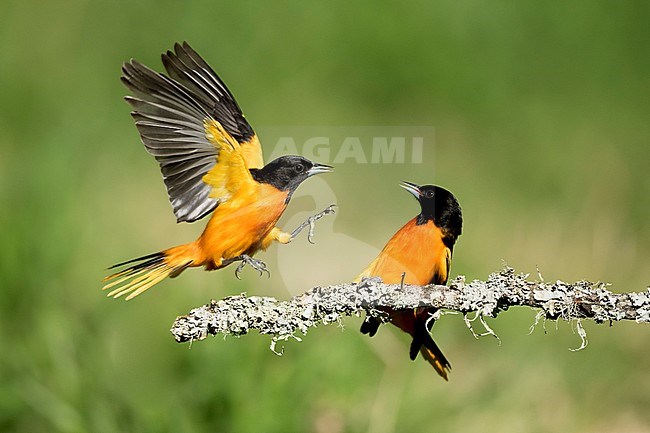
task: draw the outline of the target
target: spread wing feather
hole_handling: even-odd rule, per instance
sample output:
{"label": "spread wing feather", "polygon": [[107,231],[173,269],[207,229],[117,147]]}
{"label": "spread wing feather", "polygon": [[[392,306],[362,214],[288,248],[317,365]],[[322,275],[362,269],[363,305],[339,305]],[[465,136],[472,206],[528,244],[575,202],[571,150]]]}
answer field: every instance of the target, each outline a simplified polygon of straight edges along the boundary
{"label": "spread wing feather", "polygon": [[[228,163],[219,155],[224,142],[239,155],[234,158],[243,158],[244,168],[260,168],[263,164],[261,146],[253,130],[245,119],[236,101],[225,85],[208,65],[188,44],[175,44],[175,52],[168,51],[162,58],[169,77],[156,72],[134,60],[124,64],[121,79],[134,95],[125,98],[133,108],[132,116],[147,151],[155,157],[160,166],[171,204],[178,221],[193,222],[213,211],[219,203],[225,201],[231,193],[217,185],[206,183],[205,176],[222,163]],[[208,125],[213,125],[213,131],[208,131]],[[232,147],[231,140],[236,144],[237,148]]]}
{"label": "spread wing feather", "polygon": [[[162,55],[163,64],[169,76],[181,83],[189,89],[211,109],[211,113],[227,132],[239,142],[243,143],[251,140],[255,133],[244,117],[241,110],[234,97],[223,82],[207,63],[186,43],[182,45],[177,43],[174,48],[174,52],[170,51]],[[209,104],[216,99],[220,104]],[[250,168],[262,168],[255,166]]]}

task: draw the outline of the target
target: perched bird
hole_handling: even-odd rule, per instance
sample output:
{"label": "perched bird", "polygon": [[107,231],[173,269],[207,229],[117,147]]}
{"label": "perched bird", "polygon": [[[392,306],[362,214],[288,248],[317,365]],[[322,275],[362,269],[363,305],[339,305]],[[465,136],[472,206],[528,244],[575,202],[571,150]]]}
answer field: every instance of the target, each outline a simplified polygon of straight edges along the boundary
{"label": "perched bird", "polygon": [[261,144],[228,88],[212,69],[187,43],[175,44],[174,51],[168,51],[161,57],[168,76],[156,72],[134,60],[123,64],[121,80],[134,95],[125,98],[133,108],[132,116],[146,149],[159,163],[172,207],[178,222],[193,222],[213,212],[201,236],[195,241],[121,263],[111,267],[130,266],[105,278],[104,290],[118,286],[107,295],[117,298],[125,294],[127,300],[140,294],[167,277],[175,277],[187,268],[203,266],[207,270],[220,269],[236,261],[241,261],[235,275],[247,264],[260,272],[268,272],[264,263],[251,257],[258,251],[266,249],[273,241],[288,244],[303,228],[310,226],[310,240],[314,221],[334,211],[333,205],[308,220],[290,234],[275,226],[297,187],[310,176],[331,171],[332,167],[312,162],[302,156],[284,156],[264,165]]}
{"label": "perched bird", "polygon": [[[460,205],[452,193],[440,187],[431,185],[421,186],[408,182],[402,182],[401,186],[416,197],[421,207],[421,213],[408,222],[391,238],[375,260],[358,276],[357,282],[370,277],[380,277],[384,283],[421,285],[432,284],[446,284],[450,271],[453,248],[462,228],[462,217]],[[430,332],[434,322],[431,316],[435,309],[423,308],[399,310],[383,307],[389,322],[411,335],[410,358],[414,361],[419,351],[445,381],[451,365],[431,337]],[[361,332],[372,337],[376,333],[381,322],[379,318],[367,316],[361,327]]]}

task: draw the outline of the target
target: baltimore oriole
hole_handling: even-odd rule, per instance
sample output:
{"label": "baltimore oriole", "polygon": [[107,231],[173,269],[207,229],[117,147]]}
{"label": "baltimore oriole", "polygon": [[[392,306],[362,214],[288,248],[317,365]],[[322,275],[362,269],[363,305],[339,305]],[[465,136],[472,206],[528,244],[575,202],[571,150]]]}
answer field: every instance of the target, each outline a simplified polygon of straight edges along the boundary
{"label": "baltimore oriole", "polygon": [[[462,228],[462,217],[460,205],[452,193],[440,187],[431,185],[421,186],[408,182],[402,182],[401,186],[415,196],[421,207],[421,213],[408,222],[391,238],[375,260],[358,276],[357,281],[370,277],[380,277],[384,283],[421,285],[432,284],[446,284],[450,271],[453,248]],[[410,358],[414,361],[419,351],[445,381],[451,365],[431,337],[430,332],[434,322],[430,315],[436,310],[429,308],[421,308],[405,310],[395,310],[387,308],[382,308],[391,323],[411,335]],[[375,317],[367,316],[361,327],[361,332],[373,337],[382,321]]]}
{"label": "baltimore oriole", "polygon": [[125,98],[134,110],[131,114],[147,151],[155,157],[160,166],[171,204],[178,222],[193,222],[214,211],[204,231],[196,241],[118,264],[110,268],[131,264],[128,268],[107,277],[104,289],[118,286],[107,295],[117,298],[128,293],[127,300],[140,294],[167,277],[175,277],[189,267],[204,266],[206,270],[220,269],[236,261],[241,261],[236,276],[246,263],[261,272],[268,272],[264,263],[251,257],[258,251],[266,249],[273,241],[287,244],[306,226],[310,225],[310,236],[314,220],[334,211],[332,206],[311,218],[291,233],[284,232],[275,226],[297,187],[310,176],[331,171],[332,167],[314,163],[301,156],[284,156],[264,165],[261,144],[228,88],[210,67],[186,42],[161,56],[168,76],[156,72],[134,60],[123,64],[121,80],[134,94]]}

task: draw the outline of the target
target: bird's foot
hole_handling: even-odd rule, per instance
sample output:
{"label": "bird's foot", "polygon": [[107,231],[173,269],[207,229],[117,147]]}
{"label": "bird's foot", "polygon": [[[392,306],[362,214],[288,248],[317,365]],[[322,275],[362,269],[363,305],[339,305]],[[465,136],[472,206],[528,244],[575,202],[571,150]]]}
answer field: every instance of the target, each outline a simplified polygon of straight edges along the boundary
{"label": "bird's foot", "polygon": [[247,265],[259,272],[261,277],[265,271],[270,278],[270,272],[267,268],[267,265],[263,261],[255,259],[248,255],[243,254],[228,261],[230,262],[241,261],[241,262],[235,271],[235,276],[239,279],[241,279],[240,274],[243,269]]}
{"label": "bird's foot", "polygon": [[326,215],[333,214],[335,213],[336,204],[332,204],[325,209],[319,213],[311,216],[299,226],[291,233],[290,241],[294,239],[299,233],[307,227],[309,227],[308,234],[308,241],[313,244],[313,238],[315,226],[315,221],[320,219]]}

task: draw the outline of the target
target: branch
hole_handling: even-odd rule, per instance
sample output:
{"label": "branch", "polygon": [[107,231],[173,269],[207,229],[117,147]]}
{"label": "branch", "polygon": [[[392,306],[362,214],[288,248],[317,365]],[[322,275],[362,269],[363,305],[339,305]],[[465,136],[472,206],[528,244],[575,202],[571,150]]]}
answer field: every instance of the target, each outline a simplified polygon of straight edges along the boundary
{"label": "branch", "polygon": [[[459,276],[447,286],[434,285],[420,286],[383,284],[378,278],[366,279],[360,283],[351,283],[316,288],[286,301],[279,301],[271,297],[247,297],[243,294],[226,298],[192,310],[188,315],[176,318],[171,331],[177,342],[204,340],[209,334],[244,335],[253,330],[273,336],[272,349],[277,341],[292,338],[300,340],[296,333],[306,334],[310,327],[340,321],[343,316],[359,315],[363,311],[370,315],[383,317],[378,307],[389,306],[396,309],[423,307],[431,307],[463,313],[468,324],[467,314],[474,311],[489,334],[495,335],[483,320],[483,316],[495,317],[512,306],[524,306],[540,309],[537,318],[572,320],[590,319],[598,323],[628,320],[644,323],[650,323],[650,289],[637,293],[614,293],[606,289],[607,284],[579,281],[572,284],[561,282],[527,281],[529,275],[516,273],[511,267],[490,275],[487,281],[466,282],[464,276]],[[443,310],[438,310],[433,317],[441,315]],[[584,348],[586,341],[581,333]],[[578,321],[578,332],[582,330]]]}

